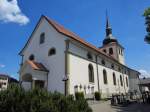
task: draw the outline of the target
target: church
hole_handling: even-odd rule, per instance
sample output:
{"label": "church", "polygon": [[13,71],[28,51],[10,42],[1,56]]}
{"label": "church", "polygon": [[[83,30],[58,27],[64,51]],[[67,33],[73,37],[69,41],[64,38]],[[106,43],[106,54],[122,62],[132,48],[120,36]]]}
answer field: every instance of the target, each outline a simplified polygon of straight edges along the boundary
{"label": "church", "polygon": [[82,39],[78,36],[65,28],[61,25],[52,20],[46,16],[42,15],[31,35],[23,48],[19,54],[22,58],[19,73],[19,79],[23,87],[27,90],[37,87],[44,88],[51,92],[57,91],[66,95],[73,94],[77,92],[83,92],[85,96],[91,95],[95,92],[100,92],[102,95],[102,97],[108,97],[113,94],[126,93],[135,91],[139,92],[139,85],[138,87],[140,73],[137,71],[130,68],[125,64],[124,53],[124,48],[119,42],[112,34],[112,30],[107,16],[106,21],[106,36],[104,37],[103,44],[100,48],[96,47]]}

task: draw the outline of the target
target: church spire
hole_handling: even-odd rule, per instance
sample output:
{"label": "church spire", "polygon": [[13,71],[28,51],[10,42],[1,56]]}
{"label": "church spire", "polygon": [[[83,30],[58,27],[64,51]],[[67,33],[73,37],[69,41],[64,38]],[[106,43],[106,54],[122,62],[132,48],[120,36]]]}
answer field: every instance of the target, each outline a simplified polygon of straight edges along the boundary
{"label": "church spire", "polygon": [[103,45],[110,44],[108,43],[116,42],[117,43],[118,42],[117,39],[115,39],[112,35],[112,29],[110,25],[108,15],[106,10],[106,36],[104,40],[103,41]]}
{"label": "church spire", "polygon": [[112,29],[110,25],[108,15],[106,10],[106,37],[110,37],[111,34],[112,36]]}

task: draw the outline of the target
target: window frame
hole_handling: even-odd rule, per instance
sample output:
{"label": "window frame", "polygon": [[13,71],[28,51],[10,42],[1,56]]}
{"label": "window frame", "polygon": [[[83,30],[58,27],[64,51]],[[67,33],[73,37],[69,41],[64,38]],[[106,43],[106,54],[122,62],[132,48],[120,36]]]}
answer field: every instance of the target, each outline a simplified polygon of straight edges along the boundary
{"label": "window frame", "polygon": [[107,73],[107,72],[104,68],[103,71],[103,80],[104,84],[108,84]]}
{"label": "window frame", "polygon": [[53,46],[52,48],[50,48],[48,52],[48,56],[56,55],[56,50]]}
{"label": "window frame", "polygon": [[88,71],[89,81],[90,83],[94,83],[94,69],[92,64],[89,64],[88,67]]}
{"label": "window frame", "polygon": [[113,71],[113,83],[116,87],[117,83],[116,78],[116,75]]}
{"label": "window frame", "polygon": [[40,43],[39,41],[40,45],[45,43],[45,33],[43,31],[40,35]]}
{"label": "window frame", "polygon": [[114,54],[112,46],[110,49],[109,47],[109,54],[112,55]]}
{"label": "window frame", "polygon": [[120,85],[123,86],[123,78],[121,74],[120,77]]}

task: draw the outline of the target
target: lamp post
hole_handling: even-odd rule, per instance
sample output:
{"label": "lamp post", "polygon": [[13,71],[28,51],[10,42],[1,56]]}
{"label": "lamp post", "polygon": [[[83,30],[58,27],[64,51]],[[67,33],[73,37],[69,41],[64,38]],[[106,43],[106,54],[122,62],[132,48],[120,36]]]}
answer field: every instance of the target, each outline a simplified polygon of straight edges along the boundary
{"label": "lamp post", "polygon": [[65,75],[62,80],[64,83],[65,88],[64,93],[65,91],[65,95],[66,97],[68,93],[67,89],[67,86],[68,76]]}

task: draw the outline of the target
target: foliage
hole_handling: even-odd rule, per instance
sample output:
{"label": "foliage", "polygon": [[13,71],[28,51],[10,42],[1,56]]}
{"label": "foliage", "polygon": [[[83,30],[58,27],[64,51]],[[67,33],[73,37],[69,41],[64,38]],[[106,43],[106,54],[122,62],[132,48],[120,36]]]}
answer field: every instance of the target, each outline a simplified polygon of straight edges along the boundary
{"label": "foliage", "polygon": [[150,8],[147,8],[144,12],[143,16],[148,17],[146,16],[150,15]]}
{"label": "foliage", "polygon": [[84,93],[82,92],[76,92],[75,95],[76,100],[84,99]]}
{"label": "foliage", "polygon": [[47,90],[39,89],[37,88],[30,91],[26,91],[22,88],[20,86],[16,85],[12,84],[14,85],[9,86],[7,90],[1,91],[0,92],[0,112],[92,112],[92,111],[85,99],[76,100],[75,101],[73,96],[65,96],[57,92],[52,93],[45,91]]}
{"label": "foliage", "polygon": [[95,92],[95,98],[98,102],[101,98],[101,93],[99,92]]}
{"label": "foliage", "polygon": [[145,37],[145,41],[150,44],[150,8],[146,9],[143,15],[145,18],[145,22],[147,34]]}

